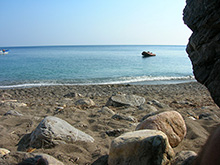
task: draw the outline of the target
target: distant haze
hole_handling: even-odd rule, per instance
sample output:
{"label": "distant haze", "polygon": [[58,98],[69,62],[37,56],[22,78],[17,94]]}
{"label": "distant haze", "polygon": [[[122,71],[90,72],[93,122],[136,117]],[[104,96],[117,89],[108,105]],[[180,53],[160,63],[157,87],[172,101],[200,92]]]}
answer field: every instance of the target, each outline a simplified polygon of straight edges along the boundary
{"label": "distant haze", "polygon": [[1,22],[0,31],[0,47],[9,46],[23,46],[46,45],[186,45],[191,32],[184,24],[182,20],[182,15],[185,4],[185,0],[170,0],[166,1],[162,0],[34,0],[0,0],[0,18]]}

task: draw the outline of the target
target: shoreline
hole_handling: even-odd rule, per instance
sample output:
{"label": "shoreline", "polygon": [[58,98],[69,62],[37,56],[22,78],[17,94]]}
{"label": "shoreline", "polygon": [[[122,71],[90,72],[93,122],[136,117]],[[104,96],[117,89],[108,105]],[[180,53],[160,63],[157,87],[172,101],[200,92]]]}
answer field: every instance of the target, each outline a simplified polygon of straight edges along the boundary
{"label": "shoreline", "polygon": [[[11,150],[11,155],[7,160],[9,164],[17,163],[15,157],[18,143],[25,134],[31,133],[46,116],[55,116],[66,121],[76,128],[92,136],[95,140],[93,144],[76,143],[64,144],[48,149],[36,149],[33,153],[42,152],[50,155],[66,164],[72,164],[71,160],[77,157],[77,164],[92,163],[104,155],[108,155],[111,142],[117,136],[110,136],[106,134],[107,131],[118,130],[123,130],[122,133],[134,131],[137,125],[142,118],[153,110],[160,111],[166,111],[173,110],[179,112],[183,117],[187,126],[187,133],[184,139],[174,150],[176,153],[183,150],[191,150],[198,153],[213,129],[220,121],[220,113],[219,109],[213,101],[206,87],[196,82],[188,82],[188,83],[156,85],[143,85],[121,84],[96,85],[46,86],[26,88],[0,89],[0,129],[0,147]],[[127,116],[131,116],[135,118],[135,122],[123,120],[114,120],[111,115],[99,113],[105,107],[108,100],[113,94],[129,94],[144,97],[146,101],[142,107],[109,107],[114,113]],[[92,99],[96,105],[86,108],[81,108],[76,106],[76,101],[87,98]],[[14,110],[21,114],[21,116],[5,115],[9,110]],[[58,107],[65,107],[61,113],[55,113]],[[161,106],[150,104],[152,100],[158,101]],[[206,118],[200,117],[206,114],[210,114]]]}
{"label": "shoreline", "polygon": [[188,83],[192,82],[196,82],[195,78],[191,77],[190,79],[182,79],[160,80],[154,80],[138,81],[118,82],[94,83],[76,83],[72,84],[64,83],[65,84],[59,83],[44,83],[46,82],[38,83],[23,83],[11,85],[0,85],[0,89],[11,89],[16,88],[14,89],[25,88],[39,87],[50,86],[81,86],[98,85],[123,85],[127,84],[132,85],[162,85],[175,84]]}

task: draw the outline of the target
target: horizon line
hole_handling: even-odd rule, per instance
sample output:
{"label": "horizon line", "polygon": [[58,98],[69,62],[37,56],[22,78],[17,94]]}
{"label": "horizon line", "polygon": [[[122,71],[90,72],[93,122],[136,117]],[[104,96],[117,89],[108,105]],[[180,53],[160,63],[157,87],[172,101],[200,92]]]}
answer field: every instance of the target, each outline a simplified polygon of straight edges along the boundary
{"label": "horizon line", "polygon": [[157,44],[159,45],[155,44],[68,44],[64,45],[66,44],[56,45],[56,44],[54,45],[22,45],[6,46],[0,46],[1,47],[3,48],[4,47],[8,48],[13,47],[46,47],[65,46],[63,47],[67,46],[65,47],[70,46],[188,46],[184,44]]}

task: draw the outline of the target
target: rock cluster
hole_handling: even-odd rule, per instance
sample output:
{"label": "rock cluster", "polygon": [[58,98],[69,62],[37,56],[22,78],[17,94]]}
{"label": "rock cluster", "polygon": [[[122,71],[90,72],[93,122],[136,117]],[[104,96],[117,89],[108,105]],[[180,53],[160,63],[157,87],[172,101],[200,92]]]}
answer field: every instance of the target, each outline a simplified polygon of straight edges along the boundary
{"label": "rock cluster", "polygon": [[[174,111],[158,111],[146,116],[136,128],[136,131],[130,132],[125,133],[114,139],[111,144],[109,154],[108,163],[109,165],[126,164],[163,164],[170,164],[175,155],[172,147],[176,147],[182,141],[186,134],[186,125],[184,120],[182,116],[178,112]],[[111,97],[106,105],[113,106],[125,106],[130,105],[126,102],[134,102],[138,98],[139,100],[143,100],[140,96],[130,97],[123,95],[117,95],[117,97]],[[129,100],[125,101],[125,98],[129,98]],[[137,104],[133,104],[133,106],[137,106]],[[120,119],[126,119],[121,117],[120,117]],[[159,107],[163,109],[163,106]],[[158,102],[157,100],[153,102]],[[116,115],[112,116],[115,117]]]}
{"label": "rock cluster", "polygon": [[193,32],[189,40],[187,47],[187,52],[192,62],[194,75],[197,80],[208,88],[216,104],[220,107],[220,73],[219,75],[220,69],[220,29],[219,31],[220,25],[220,5],[219,0],[187,0],[186,3],[187,4],[184,10],[184,16],[183,18],[185,23]]}
{"label": "rock cluster", "polygon": [[[208,132],[199,125],[191,124],[186,129],[186,125],[185,121],[189,123],[194,121],[188,117],[183,118],[179,112],[173,110],[170,105],[174,104],[192,106],[188,102],[176,101],[169,104],[163,103],[156,100],[148,99],[152,101],[145,102],[145,98],[142,96],[126,94],[115,94],[105,100],[102,106],[98,106],[97,99],[95,102],[91,99],[87,98],[75,98],[74,94],[70,93],[67,100],[65,95],[64,97],[68,104],[57,107],[58,104],[54,105],[54,111],[60,111],[68,117],[69,113],[73,113],[71,120],[77,118],[74,126],[58,117],[62,113],[54,113],[54,116],[50,115],[39,118],[38,126],[34,126],[29,133],[23,134],[19,140],[17,151],[13,152],[4,148],[0,148],[0,165],[8,155],[21,158],[19,162],[23,163],[38,164],[42,163],[57,164],[63,164],[59,159],[60,155],[52,156],[40,152],[56,147],[55,150],[63,145],[68,146],[66,150],[76,149],[83,153],[83,149],[77,147],[81,145],[87,149],[94,148],[92,156],[101,158],[95,162],[105,165],[104,164],[114,165],[119,164],[156,164],[160,165],[171,164],[189,164],[196,158],[196,153],[189,151],[183,151],[179,153],[175,153],[174,148],[179,146],[186,135],[186,131],[192,127],[196,127],[197,132],[192,135],[192,139],[196,136],[208,137]],[[110,137],[109,145],[105,156],[101,156],[101,150],[95,142],[102,143],[94,138],[98,136],[103,138]],[[19,111],[11,110],[1,114],[6,118],[22,118],[27,115],[23,111],[22,115]],[[197,116],[203,120],[211,120],[212,113],[203,113]],[[88,122],[81,120],[88,111],[90,112]],[[79,157],[74,158],[68,158],[68,161],[77,164]],[[112,124],[116,125],[124,122],[124,127],[109,127],[108,125]],[[95,132],[97,130],[97,136],[90,136],[89,127]],[[103,122],[101,118],[107,121],[105,125],[93,125],[93,123]],[[6,103],[1,106],[8,106],[13,108]],[[68,148],[72,144],[77,146]],[[72,103],[72,109],[68,109],[69,107]],[[77,100],[71,100],[72,97]],[[13,137],[14,130],[11,134]],[[81,130],[77,129],[77,125]],[[81,113],[75,113],[79,111]],[[139,112],[141,115],[137,115]],[[37,153],[31,153],[35,151]]]}

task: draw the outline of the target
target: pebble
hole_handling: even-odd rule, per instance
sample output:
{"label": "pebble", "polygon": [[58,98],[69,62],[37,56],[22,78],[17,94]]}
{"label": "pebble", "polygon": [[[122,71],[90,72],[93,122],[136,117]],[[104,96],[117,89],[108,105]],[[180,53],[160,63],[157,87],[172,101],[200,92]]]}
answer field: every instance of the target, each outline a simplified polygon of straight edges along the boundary
{"label": "pebble", "polygon": [[206,112],[203,113],[199,115],[199,119],[203,119],[208,120],[212,119],[211,116],[211,114]]}
{"label": "pebble", "polygon": [[103,107],[102,108],[102,109],[98,111],[100,113],[109,115],[108,114],[110,115],[114,115],[116,113],[114,111],[109,108],[105,106]]}
{"label": "pebble", "polygon": [[119,114],[116,114],[112,116],[112,119],[121,120],[125,120],[133,122],[137,122],[137,118],[136,120],[135,118],[131,116],[127,116]]}
{"label": "pebble", "polygon": [[113,130],[109,130],[105,132],[108,136],[115,136],[113,137],[119,136],[125,132],[125,130],[123,129],[115,129]]}
{"label": "pebble", "polygon": [[4,148],[0,148],[0,157],[4,157],[6,155],[10,153],[10,151],[9,150]]}

